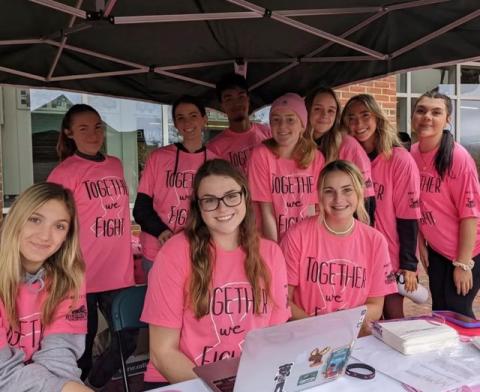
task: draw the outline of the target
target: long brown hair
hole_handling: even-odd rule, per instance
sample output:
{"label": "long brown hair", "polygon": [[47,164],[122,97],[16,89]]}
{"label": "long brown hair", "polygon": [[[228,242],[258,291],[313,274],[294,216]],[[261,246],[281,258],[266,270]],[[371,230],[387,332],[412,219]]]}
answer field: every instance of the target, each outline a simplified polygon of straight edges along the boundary
{"label": "long brown hair", "polygon": [[348,126],[348,115],[352,105],[358,102],[362,103],[370,113],[374,115],[376,119],[375,142],[375,148],[378,154],[383,154],[388,159],[392,156],[393,148],[401,145],[398,135],[395,129],[391,124],[374,98],[374,97],[368,94],[359,94],[349,99],[342,112],[341,119],[341,126],[349,133],[351,133]]}
{"label": "long brown hair", "polygon": [[205,178],[212,175],[230,177],[239,185],[244,193],[244,200],[246,207],[246,214],[239,228],[239,244],[246,254],[244,266],[246,275],[254,293],[254,305],[255,313],[260,314],[260,303],[262,287],[270,294],[270,274],[266,265],[260,254],[259,247],[259,236],[256,228],[255,217],[250,194],[248,190],[247,181],[244,175],[233,167],[229,162],[220,159],[208,160],[200,167],[195,176],[188,220],[185,229],[185,233],[190,245],[190,253],[192,274],[189,286],[190,290],[191,305],[196,318],[198,319],[209,313],[209,293],[215,261],[213,242],[210,232],[203,220],[198,202],[198,192],[201,181]]}
{"label": "long brown hair", "polygon": [[51,183],[38,183],[25,190],[14,202],[2,226],[0,237],[0,259],[2,263],[2,268],[0,274],[0,298],[4,305],[7,315],[9,324],[13,327],[17,327],[19,323],[16,306],[16,300],[18,289],[24,273],[21,262],[20,245],[20,237],[23,227],[32,214],[45,203],[51,200],[57,200],[63,203],[70,217],[69,229],[65,240],[59,250],[52,255],[44,262],[46,290],[48,294],[43,305],[41,318],[43,326],[48,326],[52,321],[56,309],[60,302],[65,299],[67,295],[73,295],[75,300],[78,298],[83,281],[85,267],[80,251],[78,236],[78,225],[74,200],[71,192],[60,185]]}
{"label": "long brown hair", "polygon": [[[452,133],[448,130],[444,128],[439,147],[434,158],[435,169],[443,180],[445,176],[451,170],[453,163],[454,139]],[[442,99],[444,102],[447,115],[447,123],[449,122],[453,109],[452,101],[448,96],[439,92],[437,89],[426,92],[416,100],[414,110],[416,110],[417,106],[423,98]]]}
{"label": "long brown hair", "polygon": [[89,105],[85,104],[75,104],[66,113],[63,118],[59,135],[57,142],[56,149],[58,157],[62,161],[74,154],[77,148],[75,141],[67,136],[66,131],[71,129],[72,122],[75,115],[82,113],[88,112],[95,113],[100,118],[101,118],[98,112],[94,108]]}
{"label": "long brown hair", "polygon": [[[331,128],[315,141],[318,145],[319,150],[323,153],[326,163],[337,160],[339,156],[339,151],[342,140],[342,133],[340,130],[340,126],[341,104],[336,94],[333,89],[326,87],[319,87],[312,92],[306,97],[305,102],[308,114],[308,119],[310,116],[314,100],[318,95],[327,94],[333,98],[336,104],[335,120]],[[309,120],[308,123],[306,132],[311,135],[312,139],[314,139],[314,130]]]}

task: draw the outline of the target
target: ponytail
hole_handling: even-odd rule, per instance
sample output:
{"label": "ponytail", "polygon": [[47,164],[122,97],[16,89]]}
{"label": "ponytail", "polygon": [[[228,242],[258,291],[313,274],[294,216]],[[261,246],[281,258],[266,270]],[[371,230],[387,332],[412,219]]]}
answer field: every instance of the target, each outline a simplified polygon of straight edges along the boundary
{"label": "ponytail", "polygon": [[439,148],[435,156],[434,161],[435,168],[438,173],[443,181],[445,174],[451,170],[453,162],[453,158],[454,142],[453,135],[447,130],[443,130],[443,132]]}

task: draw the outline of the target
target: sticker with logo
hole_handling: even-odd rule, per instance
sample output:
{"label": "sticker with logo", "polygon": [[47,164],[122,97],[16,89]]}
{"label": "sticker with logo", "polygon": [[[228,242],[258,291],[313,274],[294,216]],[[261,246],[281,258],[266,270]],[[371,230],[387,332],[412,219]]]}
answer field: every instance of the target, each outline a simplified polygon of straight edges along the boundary
{"label": "sticker with logo", "polygon": [[310,362],[309,366],[312,367],[316,367],[320,366],[324,363],[323,361],[323,357],[331,350],[329,346],[326,347],[322,349],[316,348],[312,350],[308,359],[309,363]]}
{"label": "sticker with logo", "polygon": [[327,363],[324,373],[325,378],[328,379],[335,378],[342,374],[344,370],[351,352],[351,345],[346,346],[338,348],[332,351]]}
{"label": "sticker with logo", "polygon": [[288,377],[290,376],[290,372],[292,367],[295,363],[285,363],[287,364],[280,365],[278,368],[277,374],[274,378],[274,383],[275,381],[273,392],[285,392],[284,387]]}
{"label": "sticker with logo", "polygon": [[319,372],[317,371],[312,371],[314,372],[307,373],[300,376],[297,383],[298,386],[313,382],[316,380]]}

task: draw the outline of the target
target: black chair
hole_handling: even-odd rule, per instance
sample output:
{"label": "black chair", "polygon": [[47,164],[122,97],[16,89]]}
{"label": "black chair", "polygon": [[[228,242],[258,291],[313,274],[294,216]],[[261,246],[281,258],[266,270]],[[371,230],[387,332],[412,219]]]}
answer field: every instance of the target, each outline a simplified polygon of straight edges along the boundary
{"label": "black chair", "polygon": [[128,288],[123,290],[116,295],[112,304],[112,317],[113,329],[117,337],[120,350],[121,360],[121,369],[125,391],[129,392],[128,377],[126,369],[126,359],[123,354],[123,349],[120,334],[121,330],[149,328],[147,324],[139,320],[140,318],[144,303],[147,285],[142,285]]}

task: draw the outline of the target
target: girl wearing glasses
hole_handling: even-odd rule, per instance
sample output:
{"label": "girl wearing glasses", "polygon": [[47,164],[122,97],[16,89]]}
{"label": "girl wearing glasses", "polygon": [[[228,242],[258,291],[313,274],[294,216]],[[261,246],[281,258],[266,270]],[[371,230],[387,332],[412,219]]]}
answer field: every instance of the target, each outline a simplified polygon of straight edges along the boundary
{"label": "girl wearing glasses", "polygon": [[336,160],[325,166],[320,175],[318,188],[320,205],[320,216],[306,219],[288,231],[282,240],[281,245],[287,264],[289,291],[289,299],[294,320],[351,308],[365,304],[367,308],[367,316],[361,331],[362,336],[370,333],[370,322],[380,319],[382,312],[384,296],[396,292],[395,281],[391,279],[391,268],[386,240],[378,231],[368,225],[369,218],[364,206],[362,175],[354,165],[346,161]]}
{"label": "girl wearing glasses", "polygon": [[[419,200],[420,188],[420,180],[418,170],[409,152],[401,145],[396,132],[375,100],[371,95],[361,94],[351,98],[347,103],[342,113],[341,120],[342,127],[355,137],[367,153],[372,165],[372,175],[376,197],[376,203],[374,227],[382,233],[387,240],[393,273],[403,276],[406,292],[414,292],[417,288],[417,260],[416,255],[418,227],[418,220],[420,216]],[[403,317],[403,296],[397,293],[385,298],[384,317],[388,319]]]}
{"label": "girl wearing glasses", "polygon": [[187,219],[190,195],[194,176],[199,167],[208,159],[217,157],[203,146],[202,139],[202,134],[207,123],[206,109],[195,97],[183,96],[172,105],[172,115],[174,124],[182,138],[181,142],[158,148],[150,154],[140,180],[133,213],[135,220],[141,227],[142,231],[140,237],[143,256],[143,266],[146,273],[150,270],[156,255],[161,246],[175,233],[183,229]]}
{"label": "girl wearing glasses", "polygon": [[252,199],[260,205],[262,220],[262,231],[264,236],[274,241],[278,241],[287,229],[299,221],[309,216],[315,215],[318,198],[316,190],[317,179],[324,162],[323,156],[318,150],[310,135],[306,134],[305,129],[307,122],[307,112],[303,99],[297,94],[289,93],[280,97],[273,102],[270,112],[270,124],[273,138],[267,140],[253,150],[249,163],[249,183],[252,194]]}
{"label": "girl wearing glasses", "polygon": [[421,174],[421,193],[420,197],[422,216],[420,223],[421,234],[419,244],[421,261],[428,272],[433,310],[452,310],[474,318],[472,304],[480,286],[480,230],[478,225],[480,196],[480,187],[475,162],[466,150],[454,140],[447,126],[451,121],[452,103],[449,97],[436,91],[431,91],[424,94],[417,100],[412,117],[412,127],[419,141],[412,146],[412,154]]}
{"label": "girl wearing glasses", "polygon": [[[117,339],[112,338],[110,345],[92,366],[92,348],[97,329],[97,305],[110,325],[111,319],[111,305],[114,297],[120,289],[134,285],[133,261],[131,246],[131,230],[128,187],[125,180],[121,161],[116,157],[105,155],[101,152],[105,136],[105,127],[97,111],[89,105],[79,104],[71,107],[64,117],[56,149],[62,162],[49,174],[48,181],[57,183],[72,191],[78,212],[80,231],[80,245],[86,266],[86,283],[88,314],[88,330],[84,355],[79,359],[79,366],[82,370],[82,379],[88,378],[88,383],[94,387],[101,387],[107,383],[121,364],[119,358],[120,354]],[[135,350],[137,331],[124,331],[122,334],[124,353],[127,357]]]}
{"label": "girl wearing glasses", "polygon": [[289,318],[290,312],[286,302],[287,295],[285,262],[281,250],[275,243],[260,238],[256,231],[254,214],[245,177],[227,161],[215,159],[207,162],[200,167],[194,180],[189,219],[184,231],[172,237],[160,250],[149,276],[149,285],[141,319],[150,325],[150,361],[145,374],[146,387],[150,388],[195,378],[193,367],[240,355],[245,334],[250,330],[282,323]]}

